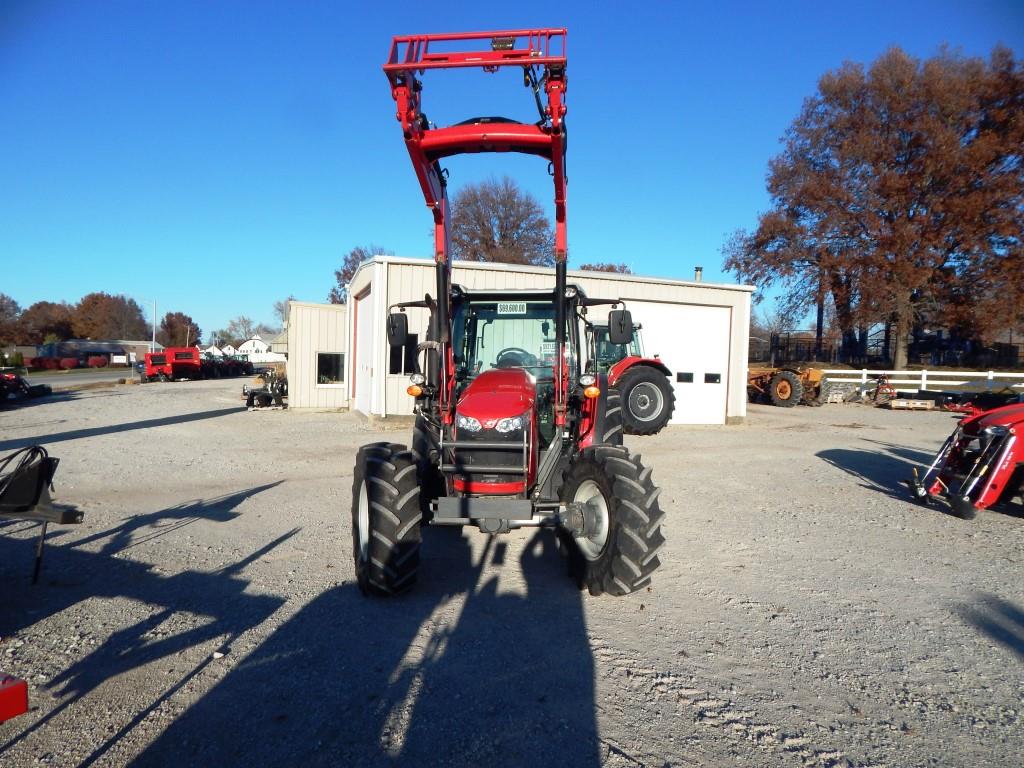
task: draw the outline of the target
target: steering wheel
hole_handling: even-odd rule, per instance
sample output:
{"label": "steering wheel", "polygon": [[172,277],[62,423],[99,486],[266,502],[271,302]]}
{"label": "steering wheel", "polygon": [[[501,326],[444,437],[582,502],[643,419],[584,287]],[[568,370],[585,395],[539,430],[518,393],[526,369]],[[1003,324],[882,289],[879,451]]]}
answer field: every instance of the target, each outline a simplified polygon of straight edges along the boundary
{"label": "steering wheel", "polygon": [[497,356],[495,362],[495,368],[505,368],[537,365],[538,361],[536,357],[524,349],[515,347],[509,347],[500,351]]}

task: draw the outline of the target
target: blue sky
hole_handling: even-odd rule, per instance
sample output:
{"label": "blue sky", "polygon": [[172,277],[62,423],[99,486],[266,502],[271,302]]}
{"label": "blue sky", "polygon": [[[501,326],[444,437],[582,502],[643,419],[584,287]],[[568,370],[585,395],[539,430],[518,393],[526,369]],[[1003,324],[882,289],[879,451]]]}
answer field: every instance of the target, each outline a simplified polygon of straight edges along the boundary
{"label": "blue sky", "polygon": [[[706,281],[722,281],[720,248],[730,231],[752,227],[768,202],[763,185],[768,161],[820,75],[847,60],[870,62],[892,44],[927,58],[945,41],[965,54],[986,56],[998,41],[1024,56],[1024,0],[900,2],[788,2],[507,4],[513,11],[494,11],[485,3],[191,2],[185,0],[80,2],[0,0],[0,289],[25,307],[37,300],[75,301],[91,290],[119,293],[192,315],[205,332],[222,327],[236,314],[270,322],[273,302],[291,294],[302,300],[324,301],[342,256],[356,245],[375,243],[402,255],[429,256],[431,227],[401,139],[382,65],[393,34],[550,26],[568,27],[569,233],[570,267],[588,261],[624,261],[640,274],[689,279],[700,264]],[[532,120],[532,100],[518,77],[471,72],[425,76],[424,108],[438,125],[491,113]],[[453,195],[463,183],[508,174],[550,208],[551,190],[543,160],[491,154],[449,161]]]}

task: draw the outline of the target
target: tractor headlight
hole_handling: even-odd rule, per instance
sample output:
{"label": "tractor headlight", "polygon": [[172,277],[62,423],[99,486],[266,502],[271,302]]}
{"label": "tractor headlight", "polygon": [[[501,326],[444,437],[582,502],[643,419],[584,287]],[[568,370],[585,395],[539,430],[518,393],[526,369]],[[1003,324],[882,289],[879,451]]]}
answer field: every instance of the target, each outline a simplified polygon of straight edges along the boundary
{"label": "tractor headlight", "polygon": [[456,425],[458,429],[463,429],[469,432],[478,432],[481,428],[481,423],[475,418],[459,414],[456,417]]}
{"label": "tractor headlight", "polygon": [[521,429],[522,429],[526,421],[526,414],[518,416],[499,420],[495,426],[495,430],[500,433],[506,433]]}
{"label": "tractor headlight", "polygon": [[588,387],[594,385],[596,381],[596,377],[591,374],[584,374],[579,377],[579,384],[584,387]]}
{"label": "tractor headlight", "polygon": [[420,373],[412,373],[409,378],[412,384],[421,385],[425,383],[425,376]]}

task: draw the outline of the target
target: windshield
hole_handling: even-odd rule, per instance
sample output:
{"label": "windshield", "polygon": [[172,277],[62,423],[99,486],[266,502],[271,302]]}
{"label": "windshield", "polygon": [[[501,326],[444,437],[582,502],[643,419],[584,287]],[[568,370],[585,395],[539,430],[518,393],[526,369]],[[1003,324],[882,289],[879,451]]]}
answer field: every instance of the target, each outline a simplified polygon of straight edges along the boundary
{"label": "windshield", "polygon": [[607,372],[611,366],[630,355],[642,356],[637,330],[634,330],[632,339],[629,344],[613,344],[608,339],[608,330],[606,326],[594,326],[595,355],[598,367],[603,372]]}
{"label": "windshield", "polygon": [[[466,379],[490,369],[519,368],[525,369],[538,379],[553,380],[556,355],[555,308],[552,301],[470,301],[457,304],[455,308],[453,350],[458,378]],[[574,366],[570,342],[567,346],[570,356],[568,361],[571,373]]]}

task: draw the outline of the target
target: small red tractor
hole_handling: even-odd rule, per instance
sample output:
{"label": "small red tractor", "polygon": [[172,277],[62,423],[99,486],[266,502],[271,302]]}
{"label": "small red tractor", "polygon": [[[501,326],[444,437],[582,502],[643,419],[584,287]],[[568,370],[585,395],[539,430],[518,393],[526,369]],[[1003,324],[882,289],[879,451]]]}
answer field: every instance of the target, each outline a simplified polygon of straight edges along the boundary
{"label": "small red tractor", "polygon": [[161,352],[149,352],[145,354],[145,369],[144,374],[147,381],[173,381],[181,379],[188,379],[192,380],[203,378],[202,368],[204,364],[200,350],[195,347],[167,347]]}
{"label": "small red tractor", "polygon": [[648,357],[644,355],[640,325],[635,326],[632,338],[625,344],[612,344],[608,337],[608,325],[587,324],[589,357],[594,370],[607,374],[609,386],[617,388],[621,396],[623,429],[627,434],[646,435],[656,434],[668,424],[674,410],[675,394],[670,378],[671,372],[658,356]]}
{"label": "small red tractor", "polygon": [[1024,403],[1016,403],[991,410],[962,420],[944,444],[928,469],[919,477],[916,469],[908,484],[916,499],[924,501],[937,498],[945,499],[954,513],[965,519],[972,519],[977,511],[999,505],[1009,504],[1024,486],[1024,442],[1021,438],[1024,433]]}
{"label": "small red tractor", "polygon": [[[354,470],[352,514],[353,553],[359,586],[366,594],[391,595],[407,590],[417,578],[422,524],[472,526],[492,535],[526,527],[547,527],[556,533],[578,585],[594,594],[626,595],[646,586],[658,565],[663,516],[651,470],[622,446],[617,391],[608,385],[608,375],[582,370],[580,329],[585,308],[622,302],[591,298],[566,281],[565,29],[395,37],[385,70],[416,176],[434,220],[436,297],[391,306],[387,324],[389,344],[403,346],[408,338],[408,307],[425,308],[430,315],[425,342],[418,346],[425,362],[412,376],[408,391],[414,398],[415,425],[411,448],[387,442],[362,446]],[[555,196],[555,278],[551,290],[466,290],[451,284],[445,159],[460,153],[514,151],[539,156],[549,165]],[[488,116],[437,129],[422,112],[422,74],[430,69],[481,67],[490,73],[517,67],[534,93],[540,120],[528,124]],[[630,313],[622,308],[609,313],[609,340],[623,345],[633,336]]]}

